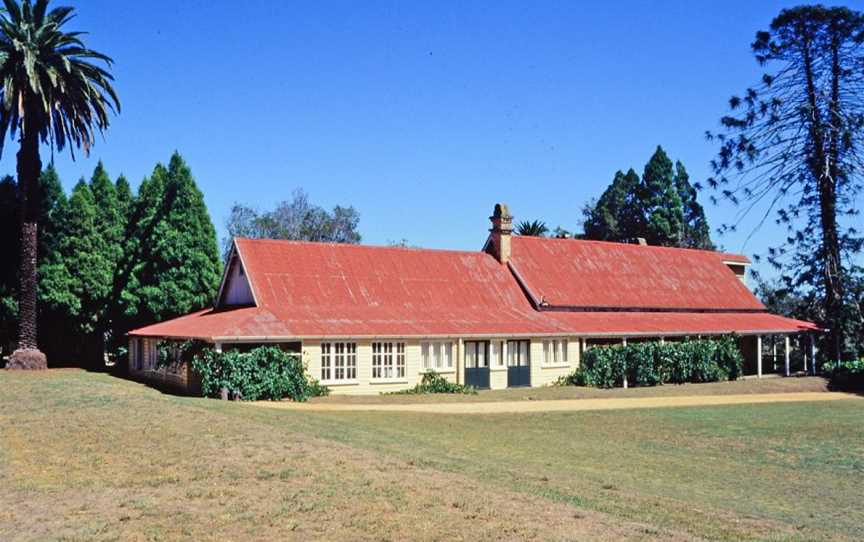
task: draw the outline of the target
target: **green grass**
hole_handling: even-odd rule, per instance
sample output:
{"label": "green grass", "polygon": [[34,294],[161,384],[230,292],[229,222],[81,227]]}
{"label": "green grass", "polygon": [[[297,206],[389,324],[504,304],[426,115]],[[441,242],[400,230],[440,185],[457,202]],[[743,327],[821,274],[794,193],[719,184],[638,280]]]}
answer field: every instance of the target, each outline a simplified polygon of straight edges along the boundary
{"label": "green grass", "polygon": [[386,412],[300,412],[168,395],[109,376],[59,370],[39,375],[0,373],[0,535],[0,539],[274,539],[278,538],[403,539],[685,539],[850,540],[864,538],[861,498],[864,493],[864,400],[543,414],[447,415]]}

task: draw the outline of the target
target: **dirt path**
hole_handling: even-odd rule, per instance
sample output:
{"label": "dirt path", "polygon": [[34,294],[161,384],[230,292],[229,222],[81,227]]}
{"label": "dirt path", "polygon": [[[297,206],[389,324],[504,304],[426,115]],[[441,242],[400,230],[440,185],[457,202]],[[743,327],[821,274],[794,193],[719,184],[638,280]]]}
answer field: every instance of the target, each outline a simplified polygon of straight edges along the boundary
{"label": "dirt path", "polygon": [[257,402],[253,405],[271,408],[304,411],[345,412],[356,411],[408,412],[454,414],[482,414],[612,410],[629,409],[696,406],[706,406],[793,402],[851,400],[859,400],[863,398],[853,394],[830,392],[804,392],[798,393],[743,394],[737,395],[618,398],[559,400],[444,403],[400,404],[317,404],[284,402]]}

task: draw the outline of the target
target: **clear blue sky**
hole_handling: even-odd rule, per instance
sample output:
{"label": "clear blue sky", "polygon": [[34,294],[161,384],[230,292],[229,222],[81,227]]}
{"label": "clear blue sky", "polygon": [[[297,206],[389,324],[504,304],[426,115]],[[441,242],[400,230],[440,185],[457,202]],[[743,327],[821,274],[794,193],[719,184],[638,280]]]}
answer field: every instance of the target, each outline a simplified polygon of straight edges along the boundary
{"label": "clear blue sky", "polygon": [[[550,224],[578,230],[583,204],[603,191],[617,169],[642,168],[658,143],[687,166],[693,180],[705,180],[715,147],[704,140],[704,130],[716,128],[729,96],[756,82],[760,73],[748,48],[756,31],[765,28],[787,2],[709,2],[394,2],[156,1],[77,0],[79,15],[70,27],[90,31],[87,44],[114,57],[116,79],[124,110],[88,159],[56,157],[57,166],[67,190],[101,158],[113,177],[124,172],[135,188],[159,160],[165,162],[176,148],[191,166],[221,237],[228,209],[235,200],[265,208],[301,187],[324,207],[352,204],[360,210],[364,243],[379,244],[404,238],[419,246],[478,249],[484,240],[493,203],[507,202],[517,220],[539,218]],[[753,254],[778,239],[782,232],[769,226],[745,245],[755,215],[738,234],[714,239],[727,249]],[[713,228],[729,218],[733,209],[713,206],[702,196]],[[14,172],[14,152],[8,147],[1,168]]]}

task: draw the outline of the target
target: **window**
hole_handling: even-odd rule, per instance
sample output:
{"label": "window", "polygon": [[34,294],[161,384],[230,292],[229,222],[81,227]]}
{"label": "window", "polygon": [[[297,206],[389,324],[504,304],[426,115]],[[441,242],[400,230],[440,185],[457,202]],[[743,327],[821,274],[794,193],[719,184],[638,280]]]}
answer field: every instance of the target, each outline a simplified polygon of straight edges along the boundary
{"label": "window", "polygon": [[548,340],[543,342],[543,346],[544,364],[549,365],[558,365],[568,363],[568,340]]}
{"label": "window", "polygon": [[496,366],[503,367],[505,364],[506,341],[491,341],[490,346],[490,358],[491,364]]}
{"label": "window", "polygon": [[529,341],[517,341],[508,341],[506,347],[506,353],[507,365],[511,367],[521,366],[525,366],[529,365]]}
{"label": "window", "polygon": [[439,341],[441,342],[421,342],[421,362],[423,370],[451,370],[453,367],[453,342]]}
{"label": "window", "polygon": [[337,342],[335,343],[321,343],[321,381],[348,381],[356,379],[357,364],[356,347],[356,343]]}
{"label": "window", "polygon": [[372,379],[381,379],[404,378],[406,369],[405,343],[381,342],[374,342],[372,345]]}

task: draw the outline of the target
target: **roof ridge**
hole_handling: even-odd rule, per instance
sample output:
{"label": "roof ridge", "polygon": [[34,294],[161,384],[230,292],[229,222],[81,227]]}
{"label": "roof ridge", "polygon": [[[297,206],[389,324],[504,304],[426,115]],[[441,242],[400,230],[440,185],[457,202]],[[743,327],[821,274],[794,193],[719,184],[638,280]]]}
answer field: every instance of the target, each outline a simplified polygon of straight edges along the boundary
{"label": "roof ridge", "polygon": [[362,249],[385,250],[412,252],[425,252],[454,253],[464,255],[469,255],[490,256],[481,250],[466,250],[442,248],[394,246],[354,243],[346,243],[322,241],[291,240],[285,239],[257,238],[251,238],[239,236],[234,236],[233,240],[247,241],[253,243],[267,243],[297,245],[306,245],[350,249]]}
{"label": "roof ridge", "polygon": [[712,254],[744,257],[750,259],[745,255],[740,253],[687,247],[673,247],[658,245],[643,245],[618,241],[612,241],[589,239],[546,237],[522,235],[514,235],[513,238],[523,240],[534,240],[546,242],[573,242],[606,245],[618,247],[631,247],[634,249],[658,249],[680,251],[687,251],[699,253],[708,253]]}

